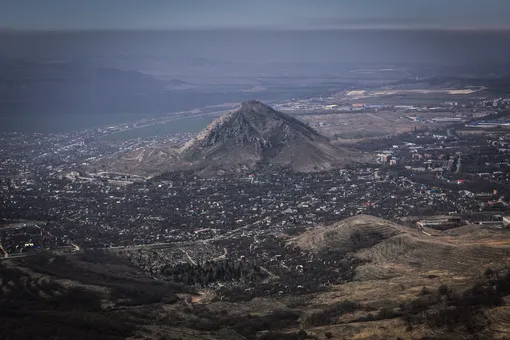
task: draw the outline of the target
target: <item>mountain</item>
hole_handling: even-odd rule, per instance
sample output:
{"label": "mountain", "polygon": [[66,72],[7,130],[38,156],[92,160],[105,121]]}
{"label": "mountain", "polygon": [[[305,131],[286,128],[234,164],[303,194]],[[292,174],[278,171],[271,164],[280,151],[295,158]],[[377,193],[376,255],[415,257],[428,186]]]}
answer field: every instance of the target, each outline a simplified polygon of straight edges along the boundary
{"label": "mountain", "polygon": [[136,71],[127,71],[111,68],[96,68],[65,62],[35,62],[13,59],[2,59],[0,63],[0,87],[2,91],[0,95],[0,102],[5,103],[0,109],[1,113],[12,115],[28,112],[43,112],[68,114],[79,113],[142,112],[148,110],[149,104],[165,110],[165,96],[164,83],[157,79]]}
{"label": "mountain", "polygon": [[178,79],[170,79],[166,84],[165,89],[170,90],[187,90],[192,89],[197,87],[182,80]]}
{"label": "mountain", "polygon": [[213,122],[193,139],[177,150],[158,146],[134,151],[108,165],[108,168],[132,172],[141,172],[145,174],[186,168],[199,170],[205,173],[214,173],[220,171],[243,171],[260,167],[285,167],[302,172],[322,171],[345,165],[357,153],[333,146],[327,138],[304,123],[286,114],[277,111],[259,101],[249,101],[241,104],[240,108],[225,114]]}
{"label": "mountain", "polygon": [[289,167],[294,170],[302,172],[327,170],[344,164],[349,153],[332,145],[328,139],[304,123],[286,114],[277,111],[258,101],[243,102],[240,108],[224,115],[211,124],[195,138],[185,145],[180,151],[181,157],[192,164],[216,168],[223,168],[233,166],[244,166],[251,168],[257,165],[265,165]]}

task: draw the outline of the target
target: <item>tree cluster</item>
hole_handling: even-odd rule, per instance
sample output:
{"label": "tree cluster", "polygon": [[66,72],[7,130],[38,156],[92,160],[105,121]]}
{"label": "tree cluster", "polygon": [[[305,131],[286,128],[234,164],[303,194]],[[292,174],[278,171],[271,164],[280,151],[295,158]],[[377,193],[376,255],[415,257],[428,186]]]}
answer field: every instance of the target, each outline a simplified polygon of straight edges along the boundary
{"label": "tree cluster", "polygon": [[433,328],[445,327],[449,330],[462,326],[467,331],[471,333],[475,333],[485,329],[489,322],[485,315],[483,308],[487,308],[499,306],[504,303],[503,297],[510,293],[510,273],[500,277],[493,269],[487,269],[484,275],[486,279],[477,283],[472,287],[461,294],[454,294],[452,290],[446,285],[441,285],[438,289],[436,295],[432,294],[426,297],[421,297],[402,309],[404,313],[404,319],[410,327],[417,324],[426,324]]}
{"label": "tree cluster", "polygon": [[161,271],[164,276],[175,282],[183,283],[187,285],[195,285],[206,286],[213,283],[218,282],[241,281],[245,283],[256,282],[265,278],[267,274],[263,272],[259,266],[252,262],[233,260],[222,260],[218,261],[207,261],[204,263],[191,264],[187,263],[183,263],[172,266],[163,267]]}

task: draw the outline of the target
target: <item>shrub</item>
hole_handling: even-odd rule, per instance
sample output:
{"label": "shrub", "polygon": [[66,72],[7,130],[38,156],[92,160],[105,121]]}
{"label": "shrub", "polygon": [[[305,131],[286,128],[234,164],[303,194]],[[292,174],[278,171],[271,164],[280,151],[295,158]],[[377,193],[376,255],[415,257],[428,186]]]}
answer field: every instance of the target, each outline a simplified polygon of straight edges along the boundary
{"label": "shrub", "polygon": [[447,285],[443,284],[438,288],[438,294],[441,296],[449,295],[451,292],[450,288]]}
{"label": "shrub", "polygon": [[492,278],[495,274],[495,271],[491,268],[490,267],[486,269],[484,273],[484,276],[488,278]]}
{"label": "shrub", "polygon": [[394,311],[393,309],[383,308],[381,308],[378,313],[376,317],[377,321],[378,320],[390,319],[402,316],[402,313]]}
{"label": "shrub", "polygon": [[428,288],[424,286],[420,292],[420,294],[418,295],[423,296],[432,294],[432,291]]}
{"label": "shrub", "polygon": [[346,313],[350,313],[360,309],[358,304],[348,300],[343,301],[328,307],[320,312],[316,312],[310,315],[306,318],[305,323],[310,326],[319,326],[331,324],[334,324],[337,318]]}

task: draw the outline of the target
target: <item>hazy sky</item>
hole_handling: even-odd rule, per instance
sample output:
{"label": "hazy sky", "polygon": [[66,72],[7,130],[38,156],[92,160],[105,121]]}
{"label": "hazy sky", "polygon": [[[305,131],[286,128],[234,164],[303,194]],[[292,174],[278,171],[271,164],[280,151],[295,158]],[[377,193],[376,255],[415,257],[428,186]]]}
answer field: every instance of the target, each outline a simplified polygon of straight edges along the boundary
{"label": "hazy sky", "polygon": [[316,29],[339,28],[406,28],[419,29],[423,28],[468,29],[510,29],[510,0],[0,0],[0,29],[54,30],[67,29],[179,29],[239,28],[254,29]]}

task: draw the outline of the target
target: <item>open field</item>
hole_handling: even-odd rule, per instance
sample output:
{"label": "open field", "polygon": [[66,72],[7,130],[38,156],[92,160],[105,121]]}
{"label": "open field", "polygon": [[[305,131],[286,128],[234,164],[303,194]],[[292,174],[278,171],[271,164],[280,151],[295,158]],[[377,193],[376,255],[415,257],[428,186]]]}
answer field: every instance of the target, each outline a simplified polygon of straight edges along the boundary
{"label": "open field", "polygon": [[390,111],[382,111],[378,112],[365,112],[339,113],[308,115],[300,115],[299,118],[330,138],[343,140],[364,138],[377,137],[392,134],[396,134],[424,126],[423,123],[414,122],[404,116],[406,114]]}

